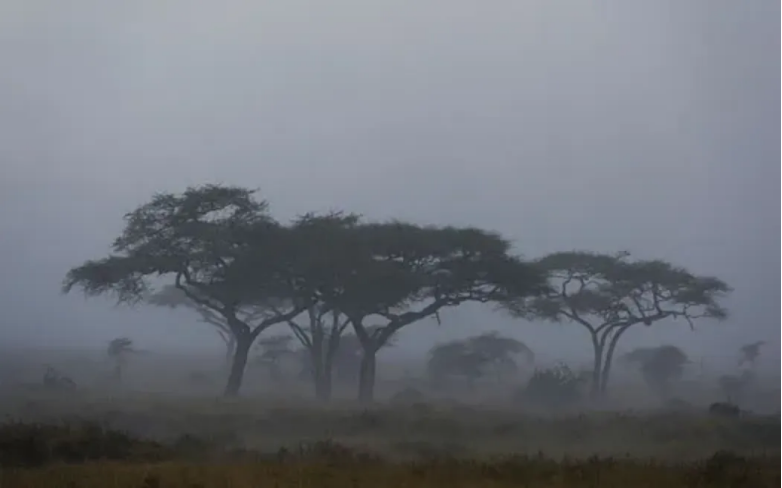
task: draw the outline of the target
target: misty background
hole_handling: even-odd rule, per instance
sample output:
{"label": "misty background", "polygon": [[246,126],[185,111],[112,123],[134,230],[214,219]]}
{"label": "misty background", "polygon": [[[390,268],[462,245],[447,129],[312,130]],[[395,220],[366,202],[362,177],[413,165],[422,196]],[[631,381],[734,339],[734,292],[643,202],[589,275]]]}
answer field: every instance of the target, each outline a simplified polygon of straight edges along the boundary
{"label": "misty background", "polygon": [[[182,191],[186,186],[212,182],[258,187],[281,220],[312,210],[345,209],[376,219],[396,217],[417,222],[471,224],[504,233],[527,258],[559,250],[632,251],[637,257],[668,259],[697,273],[718,275],[736,289],[726,303],[733,314],[725,323],[700,322],[693,333],[682,321],[631,330],[622,342],[622,352],[642,344],[678,343],[692,358],[734,366],[738,345],[767,339],[759,367],[775,369],[780,357],[780,225],[779,1],[626,1],[391,1],[273,2],[178,0],[126,2],[4,0],[0,6],[0,343],[3,347],[102,348],[112,337],[130,336],[141,349],[222,352],[222,341],[192,313],[151,308],[114,308],[111,300],[60,295],[60,282],[69,268],[105,255],[123,223],[121,217],[158,191]],[[404,330],[389,355],[422,354],[434,343],[492,329],[520,338],[542,358],[588,360],[591,353],[584,330],[573,325],[529,324],[474,304],[444,312],[441,326],[430,320]]]}

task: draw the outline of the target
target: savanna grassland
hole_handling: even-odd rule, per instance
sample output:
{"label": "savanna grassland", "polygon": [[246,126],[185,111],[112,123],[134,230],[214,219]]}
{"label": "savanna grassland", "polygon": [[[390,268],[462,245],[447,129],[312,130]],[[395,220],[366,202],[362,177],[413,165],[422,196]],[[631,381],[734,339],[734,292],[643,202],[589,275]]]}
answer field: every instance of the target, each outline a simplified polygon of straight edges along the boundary
{"label": "savanna grassland", "polygon": [[460,404],[385,404],[363,409],[349,404],[324,407],[298,403],[271,403],[248,399],[181,399],[160,395],[92,396],[80,393],[31,392],[5,397],[1,408],[9,421],[0,429],[0,487],[236,487],[430,487],[604,487],[754,487],[780,485],[779,443],[780,421],[778,416],[749,416],[736,419],[711,417],[700,411],[639,414],[602,412],[554,417],[525,415],[508,409],[471,407]]}

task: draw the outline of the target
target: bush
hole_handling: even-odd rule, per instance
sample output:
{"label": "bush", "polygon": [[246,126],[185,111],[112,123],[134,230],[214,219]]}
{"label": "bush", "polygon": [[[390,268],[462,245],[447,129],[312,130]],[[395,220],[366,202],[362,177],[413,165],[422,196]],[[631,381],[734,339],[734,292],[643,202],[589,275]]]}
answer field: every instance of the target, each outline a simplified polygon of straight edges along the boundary
{"label": "bush", "polygon": [[521,402],[539,408],[560,410],[572,407],[582,400],[584,380],[571,370],[567,365],[560,363],[554,367],[545,369],[537,369],[524,388],[516,393],[516,399]]}

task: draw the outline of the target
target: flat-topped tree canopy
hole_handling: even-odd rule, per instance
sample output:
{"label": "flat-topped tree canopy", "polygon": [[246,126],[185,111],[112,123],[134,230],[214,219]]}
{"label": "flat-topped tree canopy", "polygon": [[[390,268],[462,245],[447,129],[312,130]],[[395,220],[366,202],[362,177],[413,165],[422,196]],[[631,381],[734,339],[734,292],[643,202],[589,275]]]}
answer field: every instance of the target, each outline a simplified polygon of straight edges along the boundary
{"label": "flat-topped tree canopy", "polygon": [[531,305],[532,309],[518,309],[523,313],[531,311],[535,315],[554,320],[565,319],[573,320],[596,329],[618,325],[640,323],[647,325],[666,318],[682,318],[690,325],[698,318],[726,319],[728,312],[719,302],[732,290],[727,284],[716,277],[695,275],[683,268],[661,260],[631,260],[629,252],[621,252],[613,255],[579,251],[552,253],[536,261],[537,265],[548,272],[555,291],[545,296],[535,297],[523,305]]}
{"label": "flat-topped tree canopy", "polygon": [[[173,277],[173,285],[190,299],[211,309],[237,312],[243,306],[256,306],[259,299],[285,294],[291,284],[285,275],[287,263],[291,258],[285,246],[285,229],[269,215],[267,202],[253,198],[256,191],[235,187],[207,185],[188,189],[181,194],[156,194],[150,202],[125,215],[126,227],[112,245],[113,254],[101,260],[92,260],[68,272],[62,289],[67,292],[77,285],[89,295],[114,294],[120,302],[135,303],[148,298],[152,293],[150,278],[168,275]],[[246,263],[251,261],[255,268],[253,273],[246,272]]]}
{"label": "flat-topped tree canopy", "polygon": [[[546,274],[509,253],[510,244],[498,234],[475,228],[424,226],[399,221],[373,222],[354,219],[347,223],[332,227],[330,232],[321,235],[319,242],[328,252],[328,259],[311,259],[306,275],[319,301],[347,316],[365,352],[362,366],[362,399],[369,400],[373,373],[365,373],[374,367],[374,354],[401,328],[427,317],[436,316],[441,309],[468,301],[484,302],[501,301],[509,296],[526,296],[547,290]],[[307,242],[299,237],[296,242]]]}
{"label": "flat-topped tree canopy", "polygon": [[545,274],[508,253],[511,245],[498,234],[474,228],[423,226],[398,221],[382,222],[363,222],[357,219],[319,241],[328,252],[329,259],[319,263],[310,274],[321,298],[350,316],[359,317],[378,315],[390,320],[409,310],[412,305],[430,302],[428,316],[444,306],[455,305],[468,300],[485,302],[497,300],[509,295],[523,295],[542,291],[546,285]]}
{"label": "flat-topped tree canopy", "polygon": [[601,393],[605,391],[611,367],[612,357],[619,339],[627,329],[637,324],[649,326],[666,319],[682,319],[692,328],[697,319],[726,319],[728,312],[721,302],[732,290],[725,282],[716,277],[696,275],[683,268],[661,260],[633,260],[628,252],[605,254],[583,251],[554,252],[537,260],[535,264],[549,275],[551,291],[544,295],[511,298],[505,305],[515,316],[531,319],[539,318],[556,322],[569,321],[584,327],[590,334],[594,352],[593,393]]}
{"label": "flat-topped tree canopy", "polygon": [[[233,186],[205,185],[186,189],[182,194],[167,193],[154,195],[150,201],[124,216],[125,228],[112,245],[113,254],[106,258],[89,261],[67,272],[63,287],[65,293],[78,286],[88,295],[112,294],[122,303],[136,304],[147,299],[154,291],[151,282],[154,278],[169,277],[174,287],[195,303],[221,315],[237,342],[227,393],[234,394],[238,389],[250,345],[261,332],[272,325],[288,320],[306,309],[308,297],[300,295],[290,270],[296,258],[289,245],[288,230],[269,215],[267,202],[255,198],[256,191]],[[251,324],[248,309],[254,310],[269,303],[276,304],[274,313],[258,315]]]}

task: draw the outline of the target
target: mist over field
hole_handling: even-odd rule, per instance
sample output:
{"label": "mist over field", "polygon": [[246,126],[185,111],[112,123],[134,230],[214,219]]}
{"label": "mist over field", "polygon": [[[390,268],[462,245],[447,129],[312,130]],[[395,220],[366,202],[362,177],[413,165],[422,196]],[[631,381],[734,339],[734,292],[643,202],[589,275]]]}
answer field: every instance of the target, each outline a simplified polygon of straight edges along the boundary
{"label": "mist over field", "polygon": [[752,454],[776,452],[780,405],[780,192],[779,2],[714,0],[634,2],[470,1],[191,1],[72,2],[5,0],[0,12],[0,414],[38,423],[79,417],[163,441],[193,433],[221,445],[265,449],[323,437],[404,457],[430,448],[464,457],[507,452],[700,458],[719,450]]}

